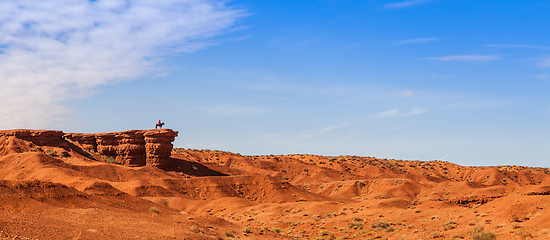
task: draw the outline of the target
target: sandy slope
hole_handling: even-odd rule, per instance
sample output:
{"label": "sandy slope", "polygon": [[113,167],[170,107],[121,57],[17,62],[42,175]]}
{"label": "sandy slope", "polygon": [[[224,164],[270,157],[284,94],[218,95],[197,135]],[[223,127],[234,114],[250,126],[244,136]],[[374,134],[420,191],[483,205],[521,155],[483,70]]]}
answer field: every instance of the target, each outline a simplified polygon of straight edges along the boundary
{"label": "sandy slope", "polygon": [[465,167],[445,162],[402,161],[352,156],[325,157],[312,155],[260,156],[248,156],[218,151],[175,149],[172,154],[173,164],[162,169],[150,167],[129,167],[109,164],[95,160],[78,146],[60,142],[37,145],[12,137],[0,137],[0,239],[264,239],[473,239],[472,230],[481,228],[496,235],[498,239],[550,239],[550,173],[549,169],[512,166],[494,167]]}

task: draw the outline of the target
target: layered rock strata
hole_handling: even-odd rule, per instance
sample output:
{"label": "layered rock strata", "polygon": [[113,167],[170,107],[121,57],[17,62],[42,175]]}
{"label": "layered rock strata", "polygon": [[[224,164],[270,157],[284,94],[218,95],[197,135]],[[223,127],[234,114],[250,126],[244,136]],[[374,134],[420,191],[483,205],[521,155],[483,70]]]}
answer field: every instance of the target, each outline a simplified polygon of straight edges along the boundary
{"label": "layered rock strata", "polygon": [[155,129],[153,130],[133,130],[121,132],[98,133],[92,134],[73,133],[65,134],[65,137],[80,144],[86,150],[92,152],[96,152],[103,156],[114,158],[117,163],[130,166],[147,166],[161,167],[169,164],[171,152],[173,147],[172,143],[179,133],[170,129]]}
{"label": "layered rock strata", "polygon": [[133,130],[121,132],[99,133],[64,133],[61,131],[47,130],[16,129],[18,130],[6,130],[0,131],[0,138],[5,139],[20,139],[32,143],[31,145],[22,144],[12,141],[2,141],[3,155],[12,152],[18,152],[27,151],[32,148],[33,144],[39,146],[51,146],[60,147],[69,151],[71,144],[64,139],[68,139],[79,144],[84,151],[99,154],[106,158],[112,158],[119,164],[131,166],[149,166],[162,167],[170,163],[171,152],[173,147],[172,143],[178,135],[178,132],[170,129],[140,130]]}
{"label": "layered rock strata", "polygon": [[6,130],[0,131],[0,137],[13,137],[31,142],[38,145],[48,145],[53,143],[51,142],[57,142],[61,140],[64,134],[62,131],[50,130],[42,130],[20,129],[16,129],[14,130]]}
{"label": "layered rock strata", "polygon": [[136,130],[129,131],[109,133],[100,133],[95,135],[98,153],[104,156],[115,158],[117,163],[130,166],[145,166],[146,153],[144,137],[144,131]]}
{"label": "layered rock strata", "polygon": [[173,131],[146,131],[143,136],[146,143],[145,147],[147,155],[146,156],[146,165],[158,167],[163,167],[169,164],[170,160],[171,152],[173,147],[172,143],[175,139],[178,133]]}
{"label": "layered rock strata", "polygon": [[82,146],[83,150],[94,153],[95,152],[97,152],[97,144],[95,134],[91,133],[68,133],[63,135],[66,138],[77,142]]}

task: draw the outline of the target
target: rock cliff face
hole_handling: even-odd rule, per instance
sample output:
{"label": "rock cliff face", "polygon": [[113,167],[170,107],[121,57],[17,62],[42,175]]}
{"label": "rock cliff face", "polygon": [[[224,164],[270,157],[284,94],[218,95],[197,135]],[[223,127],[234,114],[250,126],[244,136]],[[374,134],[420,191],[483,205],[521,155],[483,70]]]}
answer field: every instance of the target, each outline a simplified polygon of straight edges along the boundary
{"label": "rock cliff face", "polygon": [[171,152],[173,147],[172,143],[178,135],[178,132],[167,129],[160,130],[151,130],[147,131],[143,134],[145,142],[146,158],[146,165],[151,166],[159,167],[163,167],[169,164],[170,160]]}
{"label": "rock cliff face", "polygon": [[40,149],[44,146],[48,147],[53,146],[65,149],[69,149],[69,145],[62,137],[64,133],[60,131],[48,130],[39,130],[19,129],[14,130],[6,130],[0,131],[0,156],[1,156],[13,153],[19,153],[31,151]]}
{"label": "rock cliff face", "polygon": [[71,133],[65,134],[64,137],[79,143],[85,150],[92,152],[96,152],[106,157],[113,157],[117,163],[130,166],[146,166],[144,165],[159,167],[169,164],[171,152],[173,147],[172,143],[179,133],[170,129],[155,129],[153,130],[133,130],[121,132],[99,133],[93,134]]}
{"label": "rock cliff face", "polygon": [[82,133],[67,133],[63,135],[66,138],[77,142],[82,146],[83,150],[90,152],[97,152],[97,145],[95,135],[97,134],[89,133],[86,134]]}
{"label": "rock cliff face", "polygon": [[136,130],[131,130],[131,131],[107,133],[100,133],[95,135],[98,153],[102,155],[115,158],[117,163],[132,166],[145,166],[146,153],[144,137],[143,135],[144,131]]}
{"label": "rock cliff face", "polygon": [[61,140],[64,134],[62,131],[50,130],[41,130],[19,129],[14,130],[8,130],[0,131],[0,137],[12,137],[28,141],[38,145],[48,145],[53,143],[51,142],[57,142]]}
{"label": "rock cliff face", "polygon": [[[10,154],[8,153],[30,151],[36,146],[46,146],[59,147],[69,151],[72,147],[80,149],[81,154],[88,154],[82,151],[85,151],[101,155],[106,160],[113,160],[117,163],[129,166],[148,166],[161,167],[169,165],[171,153],[173,147],[172,143],[179,133],[170,129],[138,130],[132,130],[121,132],[97,133],[63,133],[63,131],[18,129],[16,130],[10,130],[0,131],[0,155]],[[78,147],[70,143],[71,141],[81,146]]]}

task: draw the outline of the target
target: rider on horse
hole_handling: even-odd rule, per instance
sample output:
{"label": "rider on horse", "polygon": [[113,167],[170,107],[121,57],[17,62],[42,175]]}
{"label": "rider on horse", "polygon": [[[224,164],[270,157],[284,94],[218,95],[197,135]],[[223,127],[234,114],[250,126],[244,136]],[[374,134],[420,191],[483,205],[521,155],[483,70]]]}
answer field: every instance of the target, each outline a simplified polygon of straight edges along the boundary
{"label": "rider on horse", "polygon": [[156,130],[158,127],[162,128],[164,124],[165,123],[163,123],[159,120],[155,127]]}

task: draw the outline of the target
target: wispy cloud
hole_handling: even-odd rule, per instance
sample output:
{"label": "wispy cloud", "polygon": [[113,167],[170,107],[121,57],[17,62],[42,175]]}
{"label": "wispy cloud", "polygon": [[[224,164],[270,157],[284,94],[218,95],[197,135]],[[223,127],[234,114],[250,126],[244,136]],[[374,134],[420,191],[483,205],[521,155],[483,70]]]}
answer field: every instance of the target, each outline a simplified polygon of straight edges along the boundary
{"label": "wispy cloud", "polygon": [[427,112],[425,109],[415,107],[411,109],[411,110],[407,112],[403,112],[399,109],[398,108],[392,109],[375,114],[372,118],[373,119],[387,118],[394,117],[405,117],[423,114]]}
{"label": "wispy cloud", "polygon": [[404,1],[389,3],[384,5],[385,8],[390,8],[394,9],[399,8],[405,8],[430,2],[433,0],[406,0],[408,1]]}
{"label": "wispy cloud", "polygon": [[537,45],[519,44],[488,44],[484,46],[490,47],[501,48],[524,48],[533,49],[546,50],[550,50],[550,48],[549,46]]}
{"label": "wispy cloud", "polygon": [[550,79],[550,74],[539,74],[534,77],[541,80],[545,80]]}
{"label": "wispy cloud", "polygon": [[477,55],[473,54],[475,55],[458,55],[444,56],[427,58],[427,59],[437,61],[456,61],[475,62],[484,62],[491,61],[499,59],[499,56],[493,55]]}
{"label": "wispy cloud", "polygon": [[14,0],[0,2],[0,117],[0,128],[39,128],[48,127],[53,122],[63,118],[70,110],[63,106],[62,102],[75,98],[89,95],[96,86],[129,80],[155,73],[163,56],[175,53],[192,51],[206,47],[212,43],[205,40],[226,31],[236,23],[246,13],[231,8],[221,3],[208,0],[192,0],[188,1],[168,0],[151,2],[132,0],[71,1],[67,0],[34,1]]}
{"label": "wispy cloud", "polygon": [[416,38],[414,39],[410,39],[399,41],[396,43],[400,45],[409,44],[417,44],[426,43],[435,42],[440,40],[440,38]]}
{"label": "wispy cloud", "polygon": [[402,91],[398,93],[399,96],[404,97],[411,97],[415,95],[415,92],[412,90],[404,90],[406,91]]}
{"label": "wispy cloud", "polygon": [[540,63],[540,66],[545,67],[550,67],[550,57],[546,57],[548,58],[543,58]]}
{"label": "wispy cloud", "polygon": [[330,132],[334,130],[342,128],[349,125],[349,122],[343,122],[336,124],[327,126],[313,131],[313,132],[300,135],[299,138],[308,138],[317,136],[322,135],[326,133]]}
{"label": "wispy cloud", "polygon": [[243,105],[223,104],[221,105],[216,105],[197,107],[201,110],[211,115],[225,117],[241,117],[257,115],[265,113],[270,111],[270,110],[260,107]]}
{"label": "wispy cloud", "polygon": [[270,139],[282,137],[288,134],[285,132],[278,132],[280,133],[275,133],[267,134],[263,137]]}

